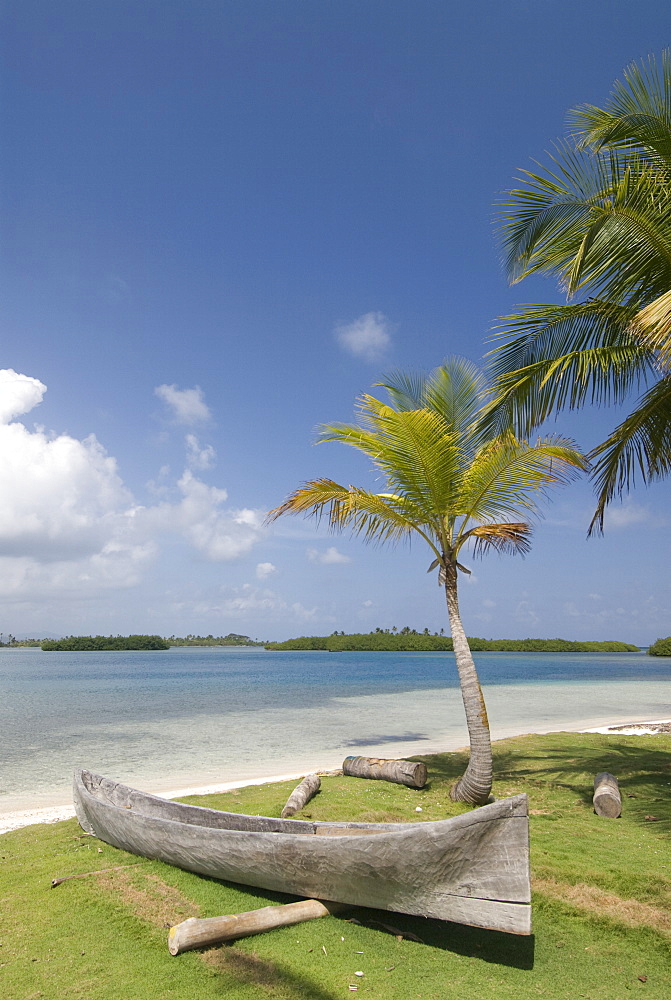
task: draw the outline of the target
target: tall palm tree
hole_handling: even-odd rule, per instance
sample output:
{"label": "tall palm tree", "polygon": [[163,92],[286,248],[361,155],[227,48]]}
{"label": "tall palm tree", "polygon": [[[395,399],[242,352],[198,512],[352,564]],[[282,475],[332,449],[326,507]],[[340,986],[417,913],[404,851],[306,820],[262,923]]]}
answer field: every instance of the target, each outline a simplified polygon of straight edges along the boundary
{"label": "tall palm tree", "polygon": [[453,799],[478,804],[486,802],[491,792],[492,762],[489,727],[483,695],[459,611],[457,583],[459,572],[471,572],[459,561],[468,547],[475,556],[489,551],[523,553],[529,548],[530,525],[522,517],[536,510],[536,500],[550,486],[568,481],[584,465],[582,457],[571,441],[551,437],[532,445],[516,439],[509,431],[494,434],[482,425],[483,401],[487,388],[483,375],[466,359],[452,359],[427,376],[398,373],[379,385],[387,390],[388,402],[364,394],[357,402],[361,423],[324,425],[319,440],[343,442],[368,455],[386,483],[380,493],[353,486],[344,486],[325,478],[305,483],[268,515],[272,521],[285,513],[327,518],[333,531],[347,529],[369,541],[392,542],[419,536],[428,546],[434,557],[428,571],[438,570],[438,580],[444,589],[471,746],[468,768],[452,790]]}
{"label": "tall palm tree", "polygon": [[521,188],[509,192],[502,223],[507,266],[512,283],[538,272],[554,276],[568,296],[564,304],[534,304],[504,319],[501,334],[508,341],[493,352],[492,370],[496,381],[491,419],[496,427],[513,426],[517,433],[527,434],[553,412],[590,403],[599,405],[625,401],[633,390],[643,390],[632,411],[590,455],[598,500],[590,530],[601,530],[607,503],[633,486],[639,476],[645,483],[671,474],[671,56],[666,51],[659,66],[655,60],[629,67],[604,109],[585,105],[573,111],[573,140],[559,146],[543,173],[525,171]]}

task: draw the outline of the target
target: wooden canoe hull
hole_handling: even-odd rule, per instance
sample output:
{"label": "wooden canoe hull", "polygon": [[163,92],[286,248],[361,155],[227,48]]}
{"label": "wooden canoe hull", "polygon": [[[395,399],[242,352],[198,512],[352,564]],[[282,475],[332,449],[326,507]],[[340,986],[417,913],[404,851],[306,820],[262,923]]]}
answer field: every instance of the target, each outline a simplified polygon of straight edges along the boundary
{"label": "wooden canoe hull", "polygon": [[242,815],[187,805],[149,795],[81,769],[74,777],[74,804],[81,827],[107,843],[140,856],[155,858],[189,871],[232,882],[303,896],[417,915],[520,934],[531,934],[527,795],[516,795],[444,821],[391,824],[325,823]]}

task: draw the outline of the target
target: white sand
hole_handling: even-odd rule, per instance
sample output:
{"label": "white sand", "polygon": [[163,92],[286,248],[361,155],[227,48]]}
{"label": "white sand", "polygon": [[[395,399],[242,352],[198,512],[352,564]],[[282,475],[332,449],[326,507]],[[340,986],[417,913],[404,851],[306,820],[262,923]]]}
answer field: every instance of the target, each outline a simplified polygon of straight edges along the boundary
{"label": "white sand", "polygon": [[[512,731],[507,730],[494,733],[495,737],[504,738],[517,735],[538,734],[562,731],[596,733],[615,735],[654,735],[671,732],[671,719],[592,726],[587,723],[582,723],[578,726],[571,724],[549,730],[541,728]],[[72,818],[75,814],[74,809],[70,803],[43,808],[20,810],[0,815],[0,835],[16,829],[35,824],[53,823]],[[167,791],[160,789],[161,794],[168,798],[179,798],[191,795],[213,794],[237,788],[302,778],[309,771],[308,767],[298,772],[253,779],[200,786]],[[439,748],[425,749],[417,752],[425,754],[454,751],[455,746]],[[317,769],[322,774],[328,769],[334,770],[340,766],[341,760]],[[361,753],[365,753],[365,748],[358,748]]]}

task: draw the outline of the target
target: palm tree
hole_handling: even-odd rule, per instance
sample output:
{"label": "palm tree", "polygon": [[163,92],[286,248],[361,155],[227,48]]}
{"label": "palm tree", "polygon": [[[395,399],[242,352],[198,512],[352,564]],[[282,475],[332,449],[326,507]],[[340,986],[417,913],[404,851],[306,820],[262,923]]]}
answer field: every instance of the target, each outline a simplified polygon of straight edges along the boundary
{"label": "palm tree", "polygon": [[492,758],[488,720],[483,695],[459,612],[457,583],[459,572],[471,572],[459,561],[468,546],[475,556],[489,551],[523,553],[529,548],[530,525],[521,518],[536,509],[536,499],[551,485],[568,481],[585,462],[571,441],[555,438],[543,440],[534,445],[518,440],[508,431],[493,435],[482,423],[482,404],[487,388],[483,375],[466,359],[451,359],[428,376],[398,373],[379,385],[387,389],[388,403],[364,394],[357,403],[362,423],[324,425],[319,440],[344,442],[369,456],[386,485],[380,493],[353,486],[344,486],[325,478],[305,483],[268,515],[271,520],[288,513],[327,518],[332,530],[348,529],[370,542],[393,542],[418,536],[427,544],[434,557],[428,571],[437,569],[439,583],[444,587],[450,626],[470,740],[470,759],[467,769],[452,791],[452,798],[476,804],[486,802],[491,792]]}
{"label": "palm tree", "polygon": [[645,483],[671,474],[671,56],[666,51],[659,66],[653,57],[646,64],[629,66],[604,109],[586,105],[573,111],[573,141],[560,145],[543,173],[524,171],[523,187],[509,192],[502,223],[507,266],[512,283],[538,272],[554,276],[568,295],[565,304],[534,304],[504,319],[501,334],[508,341],[493,352],[492,372],[496,380],[491,418],[494,427],[512,426],[518,434],[526,434],[560,409],[623,402],[635,390],[643,390],[632,411],[590,455],[598,500],[590,531],[602,529],[605,510],[612,499],[634,486],[638,476]]}

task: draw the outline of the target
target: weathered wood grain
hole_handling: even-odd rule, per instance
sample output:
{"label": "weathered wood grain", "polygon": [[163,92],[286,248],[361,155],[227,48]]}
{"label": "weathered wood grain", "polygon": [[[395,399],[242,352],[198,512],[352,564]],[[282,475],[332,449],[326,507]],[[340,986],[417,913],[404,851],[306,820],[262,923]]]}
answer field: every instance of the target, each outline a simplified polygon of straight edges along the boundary
{"label": "weathered wood grain", "polygon": [[600,772],[595,776],[593,801],[594,809],[597,815],[609,818],[620,818],[622,807],[618,781],[616,777],[608,772]]}
{"label": "weathered wood grain", "polygon": [[75,773],[74,794],[76,811],[82,828],[114,846],[145,857],[154,858],[203,875],[306,897],[396,911],[522,934],[531,933],[527,795],[517,795],[446,820],[392,824],[329,823],[240,815],[164,800],[83,770]]}
{"label": "weathered wood grain", "polygon": [[293,791],[289,797],[281,813],[281,818],[286,818],[293,815],[297,812],[319,791],[321,784],[320,777],[316,774],[312,773],[307,775]]}
{"label": "weathered wood grain", "polygon": [[312,899],[276,906],[269,906],[235,915],[228,915],[209,918],[189,918],[170,928],[168,939],[168,947],[171,954],[175,956],[185,951],[214,945],[223,942],[257,934],[279,927],[292,925],[309,920],[342,912],[346,908],[345,904],[326,902]]}
{"label": "weathered wood grain", "polygon": [[419,789],[423,788],[427,779],[427,769],[425,763],[402,760],[391,760],[374,758],[362,756],[352,756],[345,758],[343,764],[343,774],[356,777],[387,781],[405,785],[412,788]]}

